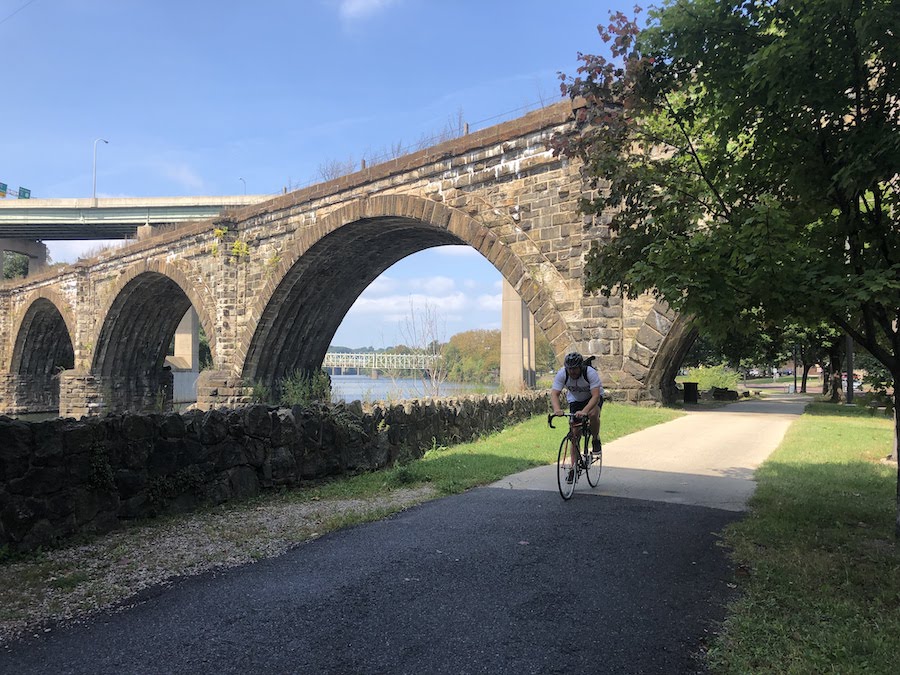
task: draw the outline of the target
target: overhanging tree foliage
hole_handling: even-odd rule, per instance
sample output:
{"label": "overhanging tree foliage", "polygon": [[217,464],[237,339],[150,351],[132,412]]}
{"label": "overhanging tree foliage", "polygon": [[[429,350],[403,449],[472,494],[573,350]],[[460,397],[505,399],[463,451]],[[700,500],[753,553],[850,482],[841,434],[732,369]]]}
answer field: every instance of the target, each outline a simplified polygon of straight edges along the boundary
{"label": "overhanging tree foliage", "polygon": [[[900,222],[900,92],[897,85],[900,54],[900,4],[894,0],[669,0],[651,13],[646,29],[619,13],[598,32],[611,45],[612,59],[583,54],[577,77],[563,77],[563,94],[583,100],[574,130],[553,140],[556,152],[580,158],[596,192],[582,203],[585,213],[611,217],[611,240],[588,255],[585,288],[633,296],[649,290],[678,310],[694,316],[706,334],[725,335],[749,312],[774,326],[788,320],[816,326],[823,319],[841,328],[878,360],[900,386]],[[898,464],[897,532],[900,536],[900,468]]]}

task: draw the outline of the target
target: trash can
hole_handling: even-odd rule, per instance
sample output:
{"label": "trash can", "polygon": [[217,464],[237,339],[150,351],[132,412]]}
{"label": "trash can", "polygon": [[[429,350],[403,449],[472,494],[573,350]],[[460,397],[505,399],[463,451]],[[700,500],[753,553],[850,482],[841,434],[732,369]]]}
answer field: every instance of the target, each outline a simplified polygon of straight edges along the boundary
{"label": "trash can", "polygon": [[699,382],[683,382],[683,397],[684,403],[698,403],[699,396],[698,387]]}

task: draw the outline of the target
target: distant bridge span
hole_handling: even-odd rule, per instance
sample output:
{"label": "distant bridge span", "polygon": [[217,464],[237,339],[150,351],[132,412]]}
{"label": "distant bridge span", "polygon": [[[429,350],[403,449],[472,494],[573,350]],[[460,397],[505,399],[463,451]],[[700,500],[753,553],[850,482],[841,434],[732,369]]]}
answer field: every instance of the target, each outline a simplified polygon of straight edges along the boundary
{"label": "distant bridge span", "polygon": [[135,238],[139,227],[171,225],[217,217],[226,210],[252,205],[271,199],[273,195],[244,195],[240,196],[202,196],[180,197],[41,199],[0,200],[0,239],[46,240],[101,240]]}
{"label": "distant bridge span", "polygon": [[404,371],[423,371],[434,367],[440,360],[439,355],[404,353],[406,354],[374,353],[349,353],[327,352],[321,366],[326,368],[351,369],[377,371],[399,370]]}
{"label": "distant bridge span", "polygon": [[584,189],[578,163],[552,155],[546,146],[550,136],[573,123],[572,103],[565,101],[516,119],[329,181],[171,229],[94,258],[0,286],[0,412],[54,410],[73,416],[156,406],[168,398],[175,364],[166,352],[181,321],[193,315],[208,337],[214,366],[200,374],[197,390],[200,407],[233,406],[249,401],[255,382],[276,391],[287,373],[319,368],[342,319],[363,290],[386,269],[408,255],[435,246],[460,243],[475,248],[499,271],[509,289],[527,309],[560,358],[571,349],[595,355],[607,388],[620,398],[660,400],[674,391],[674,374],[693,336],[686,322],[648,296],[633,301],[583,292],[583,259],[593,242],[604,245],[613,213],[587,220],[577,210]]}

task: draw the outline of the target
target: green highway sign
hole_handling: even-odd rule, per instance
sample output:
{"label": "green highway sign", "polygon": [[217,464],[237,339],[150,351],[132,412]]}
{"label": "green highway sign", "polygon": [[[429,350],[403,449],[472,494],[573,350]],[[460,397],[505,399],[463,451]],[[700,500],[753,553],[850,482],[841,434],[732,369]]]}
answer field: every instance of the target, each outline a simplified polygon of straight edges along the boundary
{"label": "green highway sign", "polygon": [[0,198],[5,197],[6,197],[7,191],[7,184],[3,183],[0,183]]}
{"label": "green highway sign", "polygon": [[30,189],[20,187],[18,190],[18,199],[29,199],[31,195]]}

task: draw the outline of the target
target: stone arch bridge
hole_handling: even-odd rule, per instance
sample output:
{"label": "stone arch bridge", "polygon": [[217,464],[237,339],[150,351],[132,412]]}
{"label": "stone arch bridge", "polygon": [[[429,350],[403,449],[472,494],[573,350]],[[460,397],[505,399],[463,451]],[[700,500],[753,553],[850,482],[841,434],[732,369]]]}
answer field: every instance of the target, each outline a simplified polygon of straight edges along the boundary
{"label": "stone arch bridge", "polygon": [[214,219],[188,223],[93,258],[0,286],[0,413],[58,411],[67,417],[130,409],[164,408],[170,398],[172,376],[165,364],[168,347],[181,320],[192,307],[209,340],[214,366],[199,375],[198,406],[233,406],[248,401],[253,382],[272,387],[291,371],[321,367],[329,343],[353,302],[378,275],[405,256],[436,245],[463,244],[476,248],[517,292],[560,357],[572,349],[595,355],[606,385],[616,397],[634,400],[666,398],[674,384],[674,374],[692,337],[687,323],[648,297],[632,301],[584,293],[582,286],[583,258],[593,240],[605,241],[610,217],[586,219],[576,211],[582,187],[578,166],[547,151],[548,138],[572,122],[572,103],[564,102],[359,172],[227,212]]}

